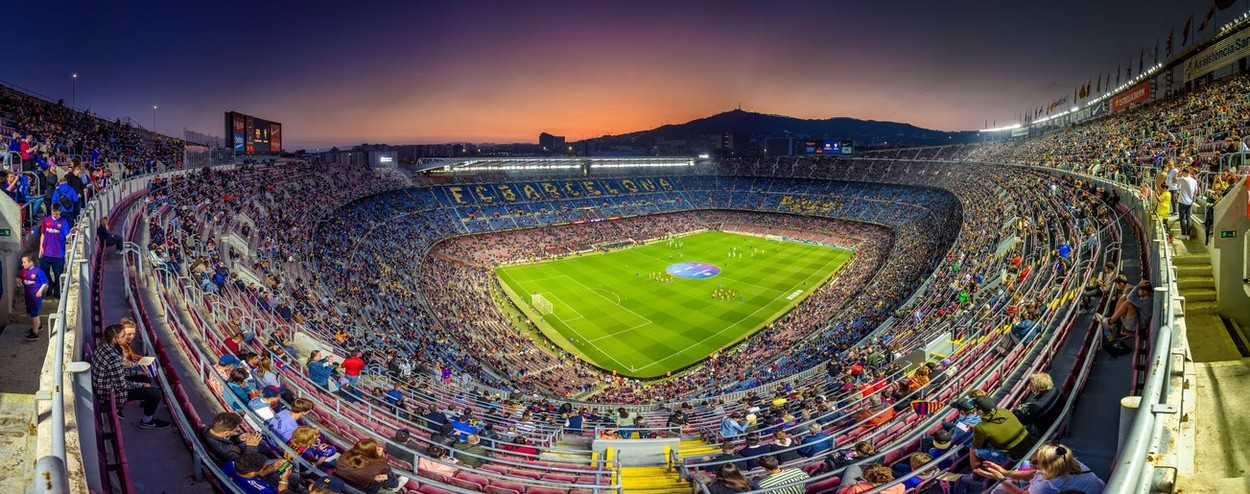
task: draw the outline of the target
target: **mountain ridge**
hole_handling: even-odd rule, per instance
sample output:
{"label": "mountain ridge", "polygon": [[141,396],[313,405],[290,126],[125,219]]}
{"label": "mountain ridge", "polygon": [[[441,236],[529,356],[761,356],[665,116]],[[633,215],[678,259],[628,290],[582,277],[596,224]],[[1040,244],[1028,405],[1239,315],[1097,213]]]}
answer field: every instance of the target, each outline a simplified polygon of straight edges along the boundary
{"label": "mountain ridge", "polygon": [[935,145],[970,142],[976,137],[977,131],[942,131],[922,128],[911,124],[890,121],[864,120],[848,117],[832,117],[825,119],[808,119],[735,109],[677,124],[666,124],[650,129],[586,139],[600,145],[625,144],[648,140],[692,140],[727,133],[747,135],[753,140],[771,138],[822,139],[852,141],[859,147]]}

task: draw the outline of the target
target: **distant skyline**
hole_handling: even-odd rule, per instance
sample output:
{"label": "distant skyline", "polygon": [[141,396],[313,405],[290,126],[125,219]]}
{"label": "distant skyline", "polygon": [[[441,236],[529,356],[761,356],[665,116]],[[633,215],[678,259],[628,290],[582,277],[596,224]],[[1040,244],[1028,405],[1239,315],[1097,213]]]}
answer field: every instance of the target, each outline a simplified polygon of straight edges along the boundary
{"label": "distant skyline", "polygon": [[[1156,44],[1162,53],[1170,29],[1179,50],[1183,23],[1192,15],[1198,24],[1208,2],[1148,0],[1133,2],[998,2],[901,0],[889,2],[536,2],[328,2],[324,1],[108,2],[48,0],[7,5],[10,26],[8,66],[0,80],[114,119],[127,116],[150,128],[155,104],[157,131],[179,136],[184,128],[221,137],[224,111],[234,110],[283,123],[287,150],[365,143],[535,142],[540,131],[566,136],[570,141],[679,123],[736,108],[803,118],[845,117],[902,122],[937,130],[977,130],[988,121],[1005,126],[1026,110],[1072,93],[1075,87],[1144,56],[1150,66]],[[1239,1],[1216,18],[1221,24],[1247,10]]]}

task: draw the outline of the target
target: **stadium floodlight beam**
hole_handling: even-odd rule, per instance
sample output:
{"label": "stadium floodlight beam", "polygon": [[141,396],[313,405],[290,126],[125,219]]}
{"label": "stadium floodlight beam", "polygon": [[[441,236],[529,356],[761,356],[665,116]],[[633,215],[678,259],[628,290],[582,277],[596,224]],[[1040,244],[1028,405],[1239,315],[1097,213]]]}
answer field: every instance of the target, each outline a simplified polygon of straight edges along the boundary
{"label": "stadium floodlight beam", "polygon": [[998,132],[1012,130],[1023,127],[1021,123],[1018,123],[1006,126],[997,128],[983,129],[977,132]]}

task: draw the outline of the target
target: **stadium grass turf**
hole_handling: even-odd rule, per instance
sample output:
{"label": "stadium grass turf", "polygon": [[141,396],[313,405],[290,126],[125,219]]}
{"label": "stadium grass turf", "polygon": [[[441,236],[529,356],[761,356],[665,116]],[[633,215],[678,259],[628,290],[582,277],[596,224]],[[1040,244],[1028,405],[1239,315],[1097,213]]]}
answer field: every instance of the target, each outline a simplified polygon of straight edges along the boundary
{"label": "stadium grass turf", "polygon": [[[683,245],[680,249],[662,241],[606,253],[594,253],[545,262],[497,268],[497,276],[528,303],[532,294],[539,293],[553,304],[553,313],[543,317],[563,339],[591,363],[626,376],[642,378],[658,377],[690,365],[760,329],[818,288],[852,257],[851,251],[824,246],[769,240],[753,236],[709,231],[679,238]],[[684,262],[705,262],[720,267],[720,274],[702,279],[675,278],[663,284],[648,278],[651,273],[664,273],[669,265]],[[719,287],[736,292],[731,300],[714,299],[712,294]],[[736,246],[742,258],[730,258],[729,251]]]}

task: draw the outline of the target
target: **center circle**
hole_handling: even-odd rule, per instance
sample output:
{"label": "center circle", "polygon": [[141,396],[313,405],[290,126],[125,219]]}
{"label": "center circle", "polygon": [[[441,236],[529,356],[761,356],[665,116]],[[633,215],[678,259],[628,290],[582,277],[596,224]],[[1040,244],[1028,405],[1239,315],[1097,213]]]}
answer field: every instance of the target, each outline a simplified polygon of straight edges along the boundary
{"label": "center circle", "polygon": [[672,276],[689,279],[700,279],[709,278],[717,275],[722,271],[719,267],[713,264],[700,262],[684,262],[670,265],[666,268],[666,272]]}

